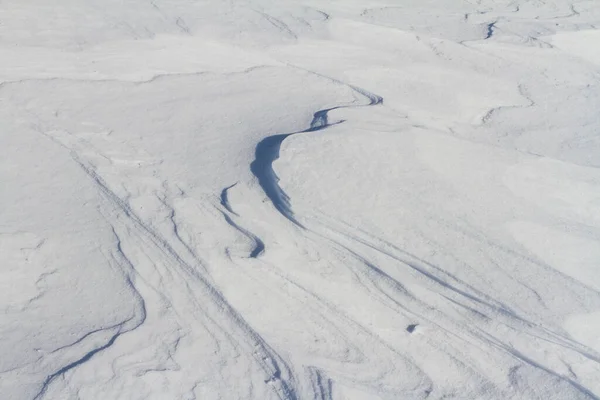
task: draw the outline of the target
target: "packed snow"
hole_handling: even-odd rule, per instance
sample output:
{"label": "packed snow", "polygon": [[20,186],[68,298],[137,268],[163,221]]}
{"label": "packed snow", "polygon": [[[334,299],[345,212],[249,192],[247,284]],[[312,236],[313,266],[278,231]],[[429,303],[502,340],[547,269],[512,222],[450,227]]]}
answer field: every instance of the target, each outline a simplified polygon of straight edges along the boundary
{"label": "packed snow", "polygon": [[0,8],[0,399],[68,400],[363,399],[600,399],[600,2],[593,0],[230,0],[4,0]]}

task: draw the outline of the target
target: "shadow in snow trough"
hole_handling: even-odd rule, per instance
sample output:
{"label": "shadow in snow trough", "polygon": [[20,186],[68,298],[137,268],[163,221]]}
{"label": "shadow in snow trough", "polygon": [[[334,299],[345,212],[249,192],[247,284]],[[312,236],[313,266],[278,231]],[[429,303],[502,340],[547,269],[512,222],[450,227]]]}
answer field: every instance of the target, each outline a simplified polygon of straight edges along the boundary
{"label": "shadow in snow trough", "polygon": [[306,228],[295,218],[291,208],[289,196],[283,190],[279,185],[279,179],[273,169],[273,162],[279,158],[281,144],[288,137],[297,134],[314,132],[345,122],[344,120],[338,121],[334,123],[329,123],[328,118],[328,113],[336,109],[377,105],[383,103],[383,98],[377,96],[358,88],[352,87],[352,89],[369,99],[369,103],[361,105],[338,106],[318,111],[314,115],[309,128],[302,131],[275,135],[265,138],[257,144],[255,152],[255,159],[250,166],[251,171],[257,179],[265,194],[280,213],[294,224],[304,229]]}

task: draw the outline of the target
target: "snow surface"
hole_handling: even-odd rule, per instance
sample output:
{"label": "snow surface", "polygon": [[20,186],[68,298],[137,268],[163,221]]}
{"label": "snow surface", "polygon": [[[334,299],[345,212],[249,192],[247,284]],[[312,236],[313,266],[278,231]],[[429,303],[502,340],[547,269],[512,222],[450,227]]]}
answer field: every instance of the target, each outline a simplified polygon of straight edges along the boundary
{"label": "snow surface", "polygon": [[600,2],[593,0],[402,0],[235,0],[56,0],[4,0],[0,10],[0,399],[557,399],[600,399],[600,116]]}

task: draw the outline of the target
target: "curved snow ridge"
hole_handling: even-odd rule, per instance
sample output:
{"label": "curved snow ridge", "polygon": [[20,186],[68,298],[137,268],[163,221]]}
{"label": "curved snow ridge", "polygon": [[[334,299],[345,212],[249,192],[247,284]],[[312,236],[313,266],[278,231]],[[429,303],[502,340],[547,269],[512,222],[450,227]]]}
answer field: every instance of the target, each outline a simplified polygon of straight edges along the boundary
{"label": "curved snow ridge", "polygon": [[[171,244],[150,226],[146,224],[121,200],[109,189],[101,178],[94,174],[94,179],[98,181],[102,188],[116,203],[126,215],[136,231],[143,237],[150,240],[145,244],[158,255],[157,259],[168,265],[169,270],[177,276],[176,280],[184,279],[187,283],[180,282],[173,285],[174,290],[188,289],[187,298],[188,306],[176,307],[182,310],[191,306],[196,310],[193,315],[185,316],[185,318],[197,318],[204,320],[203,324],[211,335],[221,334],[222,340],[230,342],[233,348],[244,347],[247,354],[251,354],[254,362],[266,373],[267,377],[264,381],[269,383],[275,393],[282,399],[297,399],[294,389],[294,376],[284,360],[246,323],[244,319],[234,308],[230,306],[226,298],[202,275],[200,270],[186,261]],[[231,335],[237,330],[239,331],[235,337]]]}
{"label": "curved snow ridge", "polygon": [[304,228],[303,224],[298,221],[294,215],[291,206],[290,198],[279,185],[279,180],[273,168],[273,162],[279,158],[281,145],[286,138],[298,134],[315,132],[346,121],[329,122],[328,113],[334,110],[350,108],[374,106],[379,105],[383,103],[383,98],[366,90],[308,70],[307,72],[326,78],[331,81],[347,86],[367,100],[364,104],[354,105],[355,104],[337,106],[321,110],[315,112],[308,128],[298,132],[279,134],[270,136],[260,141],[257,145],[255,151],[255,160],[251,163],[250,168],[252,173],[256,178],[263,191],[280,214],[300,228]]}
{"label": "curved snow ridge", "polygon": [[[114,255],[139,303],[139,309],[135,316],[119,325],[102,331],[111,333],[108,338],[92,345],[84,353],[68,359],[59,366],[49,366],[54,371],[45,378],[35,399],[54,398],[53,384],[71,370],[80,369],[96,358],[113,349],[114,353],[108,358],[117,359],[124,355],[119,353],[123,349],[114,349],[119,339],[126,332],[128,341],[136,340],[142,342],[154,340],[155,333],[143,329],[145,320],[155,325],[157,314],[171,313],[169,318],[162,316],[166,320],[174,320],[174,325],[168,336],[180,331],[203,339],[212,338],[216,343],[215,353],[225,353],[225,360],[234,360],[242,354],[249,370],[261,371],[266,388],[277,398],[294,400],[298,398],[295,389],[296,378],[285,360],[249,325],[241,314],[233,307],[205,273],[206,269],[203,263],[183,240],[179,234],[172,209],[166,214],[173,225],[174,237],[182,243],[174,243],[152,224],[144,219],[131,205],[129,200],[116,193],[108,182],[87,159],[87,152],[93,152],[92,147],[82,151],[74,144],[48,134],[51,139],[69,150],[73,160],[92,181],[107,204],[102,213],[111,223],[116,242]],[[238,227],[226,216],[233,226],[253,239],[253,235]],[[261,241],[256,237],[257,245],[254,256],[260,252]],[[165,206],[171,207],[165,199],[161,199]],[[177,343],[181,340],[183,334],[178,334]],[[86,342],[85,337],[74,343]],[[113,373],[113,379],[121,378]],[[164,337],[165,341],[173,339]]]}
{"label": "curved snow ridge", "polygon": [[53,350],[52,354],[58,357],[61,361],[50,361],[44,360],[44,364],[61,364],[64,365],[44,379],[38,392],[33,398],[35,400],[44,398],[51,384],[70,370],[79,367],[91,359],[98,353],[111,347],[120,336],[139,328],[146,319],[147,313],[144,299],[135,285],[136,273],[134,266],[123,252],[121,245],[121,240],[113,226],[113,231],[116,241],[116,250],[110,255],[113,261],[124,276],[124,280],[135,299],[136,305],[133,316],[115,325],[91,331],[80,337],[72,343]]}
{"label": "curved snow ridge", "polygon": [[231,217],[224,212],[223,211],[223,216],[227,223],[232,227],[238,231],[249,239],[253,242],[254,246],[249,255],[250,258],[255,258],[264,252],[265,246],[263,241],[257,236],[247,230],[243,228],[233,221]]}

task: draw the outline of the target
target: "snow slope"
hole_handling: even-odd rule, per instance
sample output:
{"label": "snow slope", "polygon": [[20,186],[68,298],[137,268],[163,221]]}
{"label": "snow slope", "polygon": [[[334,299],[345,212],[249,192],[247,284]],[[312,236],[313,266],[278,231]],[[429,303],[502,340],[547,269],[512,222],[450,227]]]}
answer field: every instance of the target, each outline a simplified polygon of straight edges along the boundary
{"label": "snow slope", "polygon": [[0,7],[0,399],[600,399],[600,201],[600,4],[594,1],[457,1],[257,0],[5,1]]}

